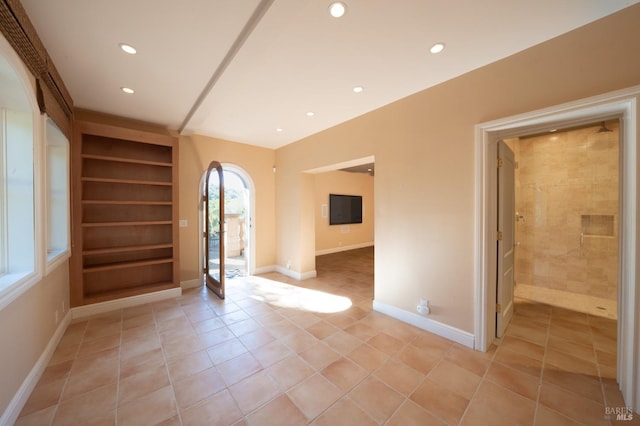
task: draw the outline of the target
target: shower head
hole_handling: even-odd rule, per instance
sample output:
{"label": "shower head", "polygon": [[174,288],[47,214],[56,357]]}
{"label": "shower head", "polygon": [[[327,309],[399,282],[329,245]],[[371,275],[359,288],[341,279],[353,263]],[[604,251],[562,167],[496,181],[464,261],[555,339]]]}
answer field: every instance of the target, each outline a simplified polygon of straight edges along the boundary
{"label": "shower head", "polygon": [[609,129],[605,126],[605,122],[604,121],[602,121],[600,127],[596,133],[606,133],[611,132],[613,131]]}

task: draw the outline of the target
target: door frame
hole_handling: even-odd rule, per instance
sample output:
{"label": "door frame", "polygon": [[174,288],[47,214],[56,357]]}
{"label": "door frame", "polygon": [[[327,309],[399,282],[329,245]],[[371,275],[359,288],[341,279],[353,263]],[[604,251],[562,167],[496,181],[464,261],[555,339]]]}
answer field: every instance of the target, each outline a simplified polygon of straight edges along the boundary
{"label": "door frame", "polygon": [[[233,171],[240,176],[249,189],[250,206],[248,219],[250,224],[249,229],[248,243],[249,247],[247,269],[247,275],[255,275],[256,263],[255,212],[255,185],[248,172],[236,165],[231,163],[221,163],[223,170]],[[198,200],[199,204],[198,211],[198,236],[203,235],[204,230],[203,226],[204,202],[202,198],[207,171],[205,171],[201,177],[198,189]],[[202,244],[198,243],[198,271],[202,271],[204,267],[203,260],[204,254]]]}
{"label": "door frame", "polygon": [[475,251],[474,278],[475,300],[474,325],[474,348],[485,352],[494,340],[495,332],[496,257],[495,242],[495,225],[497,218],[496,170],[497,140],[548,130],[550,128],[596,122],[612,118],[620,118],[620,168],[619,247],[618,322],[617,381],[627,404],[640,411],[640,357],[636,355],[640,353],[640,291],[637,281],[638,276],[636,271],[638,230],[638,154],[636,146],[640,138],[638,131],[638,104],[640,100],[640,85],[630,88],[526,113],[475,125],[475,159],[476,165],[475,186]]}

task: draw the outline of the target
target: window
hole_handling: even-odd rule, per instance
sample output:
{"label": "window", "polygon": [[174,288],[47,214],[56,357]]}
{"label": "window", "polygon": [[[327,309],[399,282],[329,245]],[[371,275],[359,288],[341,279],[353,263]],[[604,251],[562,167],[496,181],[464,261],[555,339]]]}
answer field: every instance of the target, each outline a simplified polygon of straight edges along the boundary
{"label": "window", "polygon": [[17,111],[5,108],[0,110],[0,178],[0,294],[12,284],[19,281],[30,273],[35,271],[35,220],[34,197],[34,155],[33,116],[31,112]]}
{"label": "window", "polygon": [[45,128],[46,135],[47,199],[47,269],[51,269],[68,258],[69,254],[69,143],[67,139],[51,119],[47,117]]}

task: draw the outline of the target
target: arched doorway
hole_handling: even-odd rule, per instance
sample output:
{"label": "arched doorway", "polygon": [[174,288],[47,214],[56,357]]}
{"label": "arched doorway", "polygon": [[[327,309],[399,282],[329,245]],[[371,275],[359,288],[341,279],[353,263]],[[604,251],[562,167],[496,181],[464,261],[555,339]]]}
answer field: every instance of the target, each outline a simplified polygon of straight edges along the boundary
{"label": "arched doorway", "polygon": [[[203,246],[201,258],[204,263],[208,252],[219,252],[218,244],[224,244],[224,258],[223,256],[225,278],[233,278],[251,275],[255,268],[255,250],[253,226],[255,200],[254,185],[248,173],[243,169],[233,164],[227,163],[221,163],[223,171],[224,193],[224,234],[221,241],[210,238]],[[219,197],[216,184],[209,185],[210,193],[204,193],[206,186],[206,172],[202,179],[201,190],[205,196],[202,201],[203,218],[200,222],[203,230],[210,225],[210,221],[220,220],[219,212],[215,210]],[[214,267],[219,268],[220,258],[210,254],[210,262],[214,262]],[[209,207],[211,211],[207,211],[207,200]]]}

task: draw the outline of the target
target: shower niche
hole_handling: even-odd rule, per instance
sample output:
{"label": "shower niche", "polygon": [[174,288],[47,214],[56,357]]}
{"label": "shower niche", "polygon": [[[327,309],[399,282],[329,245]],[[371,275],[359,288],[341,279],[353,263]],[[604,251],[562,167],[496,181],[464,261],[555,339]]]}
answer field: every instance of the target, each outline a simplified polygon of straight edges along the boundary
{"label": "shower niche", "polygon": [[582,235],[585,237],[615,237],[615,221],[613,215],[581,215]]}

